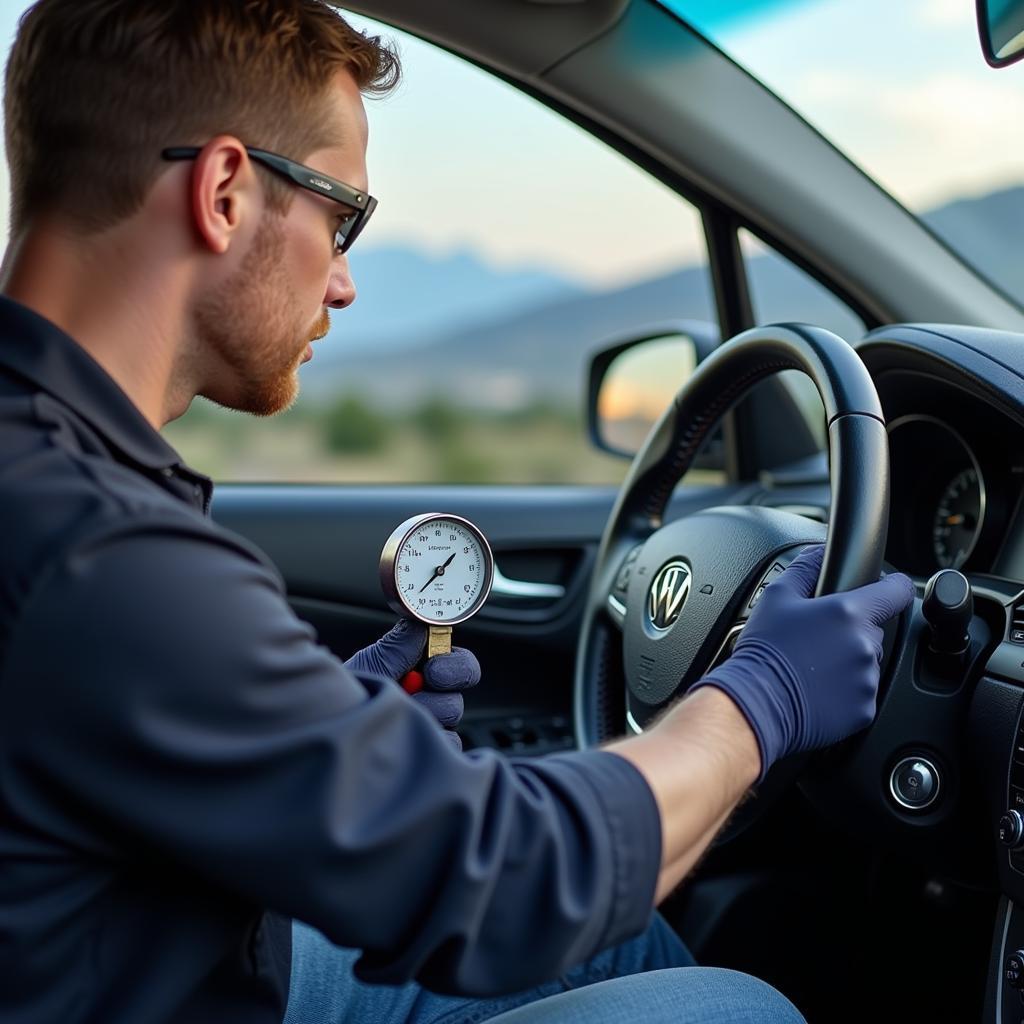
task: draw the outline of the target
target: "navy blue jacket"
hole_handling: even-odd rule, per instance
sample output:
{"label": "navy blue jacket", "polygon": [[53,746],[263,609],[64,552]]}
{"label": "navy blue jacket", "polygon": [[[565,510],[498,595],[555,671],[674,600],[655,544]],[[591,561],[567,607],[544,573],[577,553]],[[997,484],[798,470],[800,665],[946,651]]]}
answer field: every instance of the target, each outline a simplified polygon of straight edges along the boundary
{"label": "navy blue jacket", "polygon": [[586,752],[515,763],[483,750],[460,755],[446,742],[434,720],[389,680],[353,676],[290,609],[279,573],[257,548],[209,519],[210,481],[186,467],[96,361],[54,325],[9,300],[0,299],[0,1019],[6,1023],[280,1022],[288,994],[291,917],[309,922],[337,944],[364,950],[357,971],[364,980],[395,983],[414,978],[436,990],[485,995],[528,987],[641,930],[649,919],[660,854],[660,822],[650,789],[630,763],[610,753]]}

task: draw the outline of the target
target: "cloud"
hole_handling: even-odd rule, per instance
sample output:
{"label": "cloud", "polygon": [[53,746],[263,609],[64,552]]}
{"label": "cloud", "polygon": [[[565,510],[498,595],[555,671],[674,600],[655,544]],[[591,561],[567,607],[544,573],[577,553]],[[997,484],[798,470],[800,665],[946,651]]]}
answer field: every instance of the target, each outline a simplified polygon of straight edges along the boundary
{"label": "cloud", "polygon": [[918,0],[913,9],[913,19],[919,25],[928,29],[953,29],[971,31],[975,23],[975,6],[967,0]]}
{"label": "cloud", "polygon": [[1016,92],[1002,87],[1006,83],[956,72],[934,72],[918,79],[881,89],[874,73],[818,68],[807,73],[799,87],[806,104],[817,112],[819,120],[831,120],[830,113],[874,123],[882,131],[886,127],[937,142],[954,139],[972,146],[987,143],[1013,144],[1015,120],[1019,120],[1020,100]]}
{"label": "cloud", "polygon": [[907,128],[936,142],[954,139],[957,145],[967,149],[985,147],[992,151],[1012,144],[1019,120],[1020,102],[1015,92],[1002,89],[991,79],[979,79],[956,73],[939,73],[922,80],[910,89],[894,91],[884,105],[891,114]]}
{"label": "cloud", "polygon": [[1020,181],[1024,176],[1024,144],[1014,126],[1019,119],[1019,96],[996,76],[978,76],[963,72],[937,71],[880,89],[877,77],[869,72],[818,68],[806,73],[798,87],[817,127],[834,140],[886,188],[916,209],[923,209],[960,193],[986,191],[996,184]]}

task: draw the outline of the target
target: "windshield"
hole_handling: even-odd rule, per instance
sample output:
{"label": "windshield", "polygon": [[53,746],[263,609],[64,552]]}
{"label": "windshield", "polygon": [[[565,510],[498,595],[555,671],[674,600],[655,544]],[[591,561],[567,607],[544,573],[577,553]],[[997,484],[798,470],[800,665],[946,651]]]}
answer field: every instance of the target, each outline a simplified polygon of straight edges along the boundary
{"label": "windshield", "polygon": [[690,23],[774,91],[923,221],[966,261],[1019,304],[1024,304],[1024,260],[1020,260],[1020,227],[1024,227],[1024,137],[1017,129],[1022,108],[1021,77],[1011,71],[997,72],[986,65],[978,42],[974,4],[968,0],[783,0],[662,0],[665,6]]}

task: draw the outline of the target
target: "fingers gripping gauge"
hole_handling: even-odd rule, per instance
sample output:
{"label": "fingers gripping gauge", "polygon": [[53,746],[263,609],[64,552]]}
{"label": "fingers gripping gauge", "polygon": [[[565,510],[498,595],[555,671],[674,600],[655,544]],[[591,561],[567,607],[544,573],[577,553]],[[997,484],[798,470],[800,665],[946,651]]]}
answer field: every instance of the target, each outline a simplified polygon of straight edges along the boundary
{"label": "fingers gripping gauge", "polygon": [[451,514],[429,513],[410,518],[397,527],[385,543],[380,560],[380,580],[388,603],[399,615],[422,622],[429,627],[427,658],[450,652],[452,626],[472,618],[488,598],[493,578],[493,557],[489,544],[480,530],[468,520]]}

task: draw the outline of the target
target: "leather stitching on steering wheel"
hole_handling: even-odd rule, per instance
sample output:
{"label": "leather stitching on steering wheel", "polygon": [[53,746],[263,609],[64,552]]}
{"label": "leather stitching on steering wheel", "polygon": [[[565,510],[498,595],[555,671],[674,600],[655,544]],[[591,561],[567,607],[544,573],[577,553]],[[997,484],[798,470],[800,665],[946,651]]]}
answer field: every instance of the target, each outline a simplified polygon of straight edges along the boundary
{"label": "leather stitching on steering wheel", "polygon": [[622,726],[623,708],[625,704],[625,682],[621,662],[617,667],[613,659],[617,653],[606,629],[597,626],[601,634],[596,640],[594,667],[596,682],[596,692],[595,725],[598,742],[603,743],[621,734]]}
{"label": "leather stitching on steering wheel", "polygon": [[671,492],[687,468],[712,427],[726,410],[747,390],[761,379],[775,372],[788,369],[800,369],[800,364],[792,360],[775,360],[759,364],[738,379],[716,396],[706,409],[692,417],[669,462],[665,465],[661,477],[652,490],[644,506],[644,514],[652,521],[661,517]]}

